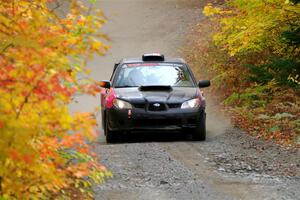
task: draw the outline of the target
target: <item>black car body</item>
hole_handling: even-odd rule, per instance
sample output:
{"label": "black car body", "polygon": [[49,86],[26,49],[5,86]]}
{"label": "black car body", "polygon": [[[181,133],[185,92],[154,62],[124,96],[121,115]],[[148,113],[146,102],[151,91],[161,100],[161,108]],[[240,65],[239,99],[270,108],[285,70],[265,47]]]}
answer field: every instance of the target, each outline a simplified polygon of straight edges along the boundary
{"label": "black car body", "polygon": [[209,86],[210,82],[206,80],[197,83],[190,69],[184,60],[180,58],[165,58],[160,54],[144,54],[142,58],[123,59],[120,63],[116,64],[112,75],[110,81],[102,81],[101,86],[107,89],[101,95],[102,119],[102,123],[106,136],[107,142],[113,142],[117,134],[124,132],[138,131],[171,130],[178,130],[191,129],[194,140],[205,140],[206,131],[205,130],[205,120],[206,116],[205,109],[205,100],[199,88]]}

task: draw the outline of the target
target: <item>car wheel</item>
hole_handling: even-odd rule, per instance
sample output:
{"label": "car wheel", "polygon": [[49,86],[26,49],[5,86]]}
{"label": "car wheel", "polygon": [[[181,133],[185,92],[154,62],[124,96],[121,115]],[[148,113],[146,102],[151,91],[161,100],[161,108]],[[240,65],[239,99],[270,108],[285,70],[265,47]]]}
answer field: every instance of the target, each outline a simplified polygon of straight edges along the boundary
{"label": "car wheel", "polygon": [[194,141],[204,141],[206,138],[206,114],[203,110],[203,112],[201,112],[200,117],[198,124],[198,126],[193,130],[192,137]]}
{"label": "car wheel", "polygon": [[105,120],[105,127],[104,129],[106,138],[106,142],[109,143],[115,143],[117,140],[116,133],[114,131],[110,131],[108,127],[108,122],[109,121]]}

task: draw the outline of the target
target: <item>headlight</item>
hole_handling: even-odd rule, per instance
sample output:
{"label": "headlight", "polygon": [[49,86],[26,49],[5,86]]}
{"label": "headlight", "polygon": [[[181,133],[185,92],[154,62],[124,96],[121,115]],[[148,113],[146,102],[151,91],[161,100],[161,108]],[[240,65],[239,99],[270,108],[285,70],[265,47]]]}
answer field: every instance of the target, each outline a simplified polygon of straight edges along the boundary
{"label": "headlight", "polygon": [[132,109],[132,105],[129,103],[125,101],[118,99],[114,99],[113,104],[116,108],[121,109]]}
{"label": "headlight", "polygon": [[194,99],[192,99],[187,101],[183,103],[182,102],[181,109],[195,108],[198,108],[200,105],[200,99],[196,98]]}

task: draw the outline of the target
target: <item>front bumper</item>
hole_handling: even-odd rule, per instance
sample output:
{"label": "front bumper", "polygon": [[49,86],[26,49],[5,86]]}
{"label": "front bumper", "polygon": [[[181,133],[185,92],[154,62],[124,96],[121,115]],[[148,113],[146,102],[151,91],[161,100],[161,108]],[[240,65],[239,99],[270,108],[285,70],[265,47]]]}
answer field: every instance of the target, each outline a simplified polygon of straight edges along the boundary
{"label": "front bumper", "polygon": [[112,131],[134,131],[167,130],[181,130],[187,128],[196,128],[199,123],[201,113],[206,111],[201,107],[196,109],[189,109],[183,110],[181,109],[177,109],[165,111],[146,111],[142,109],[132,109],[130,116],[128,110],[121,110],[114,108],[112,108],[106,111],[106,120],[108,120],[108,129]]}

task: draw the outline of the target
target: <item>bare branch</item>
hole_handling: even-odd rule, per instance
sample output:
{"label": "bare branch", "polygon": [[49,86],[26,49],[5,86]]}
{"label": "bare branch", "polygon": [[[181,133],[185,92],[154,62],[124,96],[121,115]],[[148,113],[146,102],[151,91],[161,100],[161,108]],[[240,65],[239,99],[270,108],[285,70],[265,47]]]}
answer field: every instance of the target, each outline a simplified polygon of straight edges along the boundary
{"label": "bare branch", "polygon": [[9,48],[15,46],[11,43],[9,44],[2,49],[1,54],[3,53]]}
{"label": "bare branch", "polygon": [[57,9],[61,7],[64,3],[65,2],[58,3],[60,2],[56,0],[55,3],[55,7],[51,9],[50,8],[50,12],[53,12]]}

